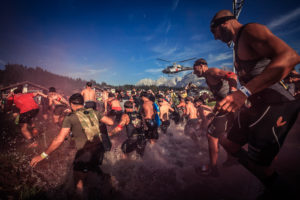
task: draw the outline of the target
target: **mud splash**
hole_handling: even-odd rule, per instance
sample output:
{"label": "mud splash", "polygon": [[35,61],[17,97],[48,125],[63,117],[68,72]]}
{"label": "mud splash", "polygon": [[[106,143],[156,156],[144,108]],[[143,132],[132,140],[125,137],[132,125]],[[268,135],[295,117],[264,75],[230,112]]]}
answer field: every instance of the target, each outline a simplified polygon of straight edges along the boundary
{"label": "mud splash", "polygon": [[[199,175],[194,169],[209,162],[207,146],[207,140],[205,136],[201,136],[197,144],[188,136],[183,133],[184,127],[172,124],[169,128],[167,134],[160,133],[159,139],[153,144],[148,141],[143,158],[134,152],[125,159],[121,150],[122,143],[126,138],[125,132],[122,132],[112,140],[113,146],[111,151],[106,153],[101,168],[104,173],[100,176],[91,173],[86,183],[92,188],[91,192],[86,192],[85,200],[91,198],[89,193],[93,193],[93,199],[186,199],[238,199],[242,196],[246,199],[254,199],[261,191],[261,186],[256,179],[240,166],[236,166],[226,169],[221,167],[221,163],[225,160],[225,152],[221,149],[219,162],[221,173],[221,177],[217,178],[207,177]],[[45,130],[38,136],[39,147],[33,150],[26,149],[22,142],[22,138],[20,133],[16,133],[10,137],[5,139],[6,145],[1,148],[1,158],[0,194],[2,199],[68,199],[68,193],[73,191],[69,189],[74,183],[70,182],[72,163],[76,151],[73,147],[70,139],[66,140],[61,147],[51,154],[50,158],[40,163],[34,169],[29,166],[29,162],[33,156],[37,155],[46,149],[59,130],[53,126],[51,122],[43,122],[39,124],[40,130]],[[10,179],[6,179],[9,175]]]}

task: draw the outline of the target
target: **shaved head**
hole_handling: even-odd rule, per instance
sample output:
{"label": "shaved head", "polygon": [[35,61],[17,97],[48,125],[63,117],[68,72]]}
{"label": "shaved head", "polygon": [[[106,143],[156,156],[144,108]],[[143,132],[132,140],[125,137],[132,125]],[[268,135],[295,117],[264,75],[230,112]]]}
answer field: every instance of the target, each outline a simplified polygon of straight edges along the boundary
{"label": "shaved head", "polygon": [[228,10],[219,10],[212,19],[210,25],[211,32],[212,32],[216,40],[220,40],[225,43],[229,46],[231,45],[234,38],[234,32],[235,34],[234,28],[237,27],[238,23],[238,22],[232,12]]}
{"label": "shaved head", "polygon": [[213,21],[219,18],[229,16],[234,16],[232,12],[228,10],[221,10],[217,12],[211,21]]}

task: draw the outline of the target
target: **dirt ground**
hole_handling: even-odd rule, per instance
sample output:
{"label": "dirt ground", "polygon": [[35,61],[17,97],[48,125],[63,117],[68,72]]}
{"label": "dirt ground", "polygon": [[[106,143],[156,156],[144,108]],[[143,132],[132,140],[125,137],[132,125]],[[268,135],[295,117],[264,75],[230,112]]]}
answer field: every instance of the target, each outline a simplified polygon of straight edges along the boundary
{"label": "dirt ground", "polygon": [[[106,153],[101,168],[101,173],[87,172],[85,184],[86,189],[83,198],[88,199],[187,199],[244,199],[249,200],[256,199],[263,191],[263,186],[256,178],[240,165],[225,168],[221,165],[225,161],[226,153],[220,148],[218,165],[220,170],[220,177],[216,178],[204,176],[198,173],[196,169],[200,166],[209,162],[206,137],[202,136],[197,144],[191,138],[183,134],[183,127],[172,123],[167,134],[160,134],[159,140],[153,144],[148,143],[143,158],[132,152],[125,160],[120,148],[121,144],[126,139],[124,131],[112,139],[113,145],[111,151]],[[75,199],[79,197],[72,189],[72,162],[76,151],[70,139],[66,140],[61,147],[50,155],[49,159],[41,162],[34,169],[29,166],[30,159],[45,150],[57,133],[59,129],[52,124],[50,120],[39,123],[40,133],[38,137],[39,147],[34,149],[27,149],[19,130],[12,120],[5,115],[1,114],[0,119],[1,124],[0,141],[0,199]],[[300,168],[300,116],[288,136],[274,164],[279,174],[294,188],[299,188]]]}

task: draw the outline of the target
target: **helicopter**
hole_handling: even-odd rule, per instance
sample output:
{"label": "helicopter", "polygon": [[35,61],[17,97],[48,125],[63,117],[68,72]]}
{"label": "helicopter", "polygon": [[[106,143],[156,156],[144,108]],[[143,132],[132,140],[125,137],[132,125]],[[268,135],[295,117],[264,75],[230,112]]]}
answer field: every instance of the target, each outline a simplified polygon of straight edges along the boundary
{"label": "helicopter", "polygon": [[[173,62],[173,65],[168,66],[164,69],[162,71],[163,73],[168,74],[173,74],[178,73],[183,71],[192,70],[194,69],[191,67],[186,67],[182,65],[176,63],[182,63],[187,61],[197,59],[195,58],[191,58],[189,59],[183,60],[181,61]],[[165,62],[172,63],[172,61],[165,60],[160,58],[157,58],[157,60],[163,61]]]}

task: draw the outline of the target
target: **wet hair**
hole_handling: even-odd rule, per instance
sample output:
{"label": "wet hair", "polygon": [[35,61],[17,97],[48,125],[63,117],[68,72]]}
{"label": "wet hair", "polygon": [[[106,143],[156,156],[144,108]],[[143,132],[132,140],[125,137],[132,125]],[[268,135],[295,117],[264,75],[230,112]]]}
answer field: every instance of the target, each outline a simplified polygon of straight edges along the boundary
{"label": "wet hair", "polygon": [[203,99],[204,98],[198,97],[194,100],[194,103],[201,102],[203,105],[205,103]]}
{"label": "wet hair", "polygon": [[92,83],[91,82],[87,82],[86,85],[86,86],[91,87],[92,87]]}
{"label": "wet hair", "polygon": [[150,95],[148,95],[150,94],[145,91],[144,91],[140,93],[140,97],[144,97],[149,98]]}
{"label": "wet hair", "polygon": [[155,101],[155,97],[151,94],[145,91],[143,91],[143,93],[142,91],[140,95],[141,99],[143,97],[145,97],[154,102]]}
{"label": "wet hair", "polygon": [[69,99],[69,103],[72,104],[70,103],[77,105],[83,105],[84,103],[84,99],[83,97],[80,93],[76,93],[72,95]]}
{"label": "wet hair", "polygon": [[198,66],[202,64],[205,65],[207,65],[207,63],[205,59],[201,58],[197,60],[196,60],[193,66]]}
{"label": "wet hair", "polygon": [[109,92],[108,97],[114,97],[116,96],[112,93],[110,93]]}
{"label": "wet hair", "polygon": [[14,94],[22,93],[23,89],[23,87],[22,86],[18,86],[16,90],[15,88],[14,92],[13,90]]}
{"label": "wet hair", "polygon": [[133,108],[133,102],[129,101],[127,101],[124,103],[124,107],[127,108]]}
{"label": "wet hair", "polygon": [[155,96],[157,97],[156,98],[160,99],[164,98],[163,95],[159,94]]}
{"label": "wet hair", "polygon": [[188,96],[188,97],[185,98],[185,101],[188,102],[188,101],[192,102],[193,100],[193,98]]}
{"label": "wet hair", "polygon": [[50,87],[49,90],[49,92],[56,92],[56,89],[54,87]]}

